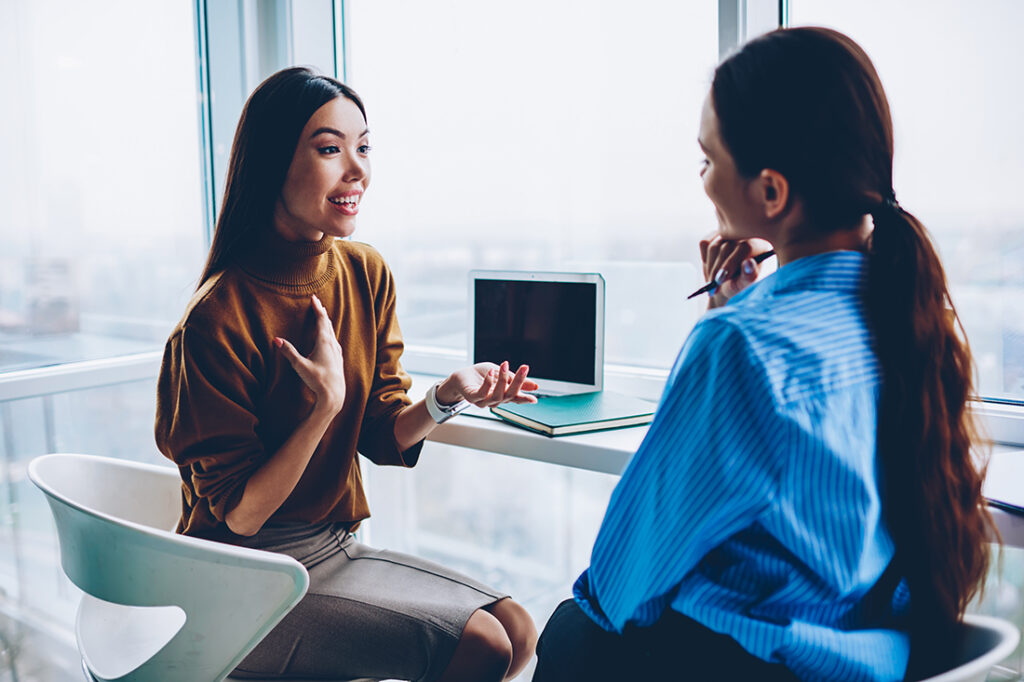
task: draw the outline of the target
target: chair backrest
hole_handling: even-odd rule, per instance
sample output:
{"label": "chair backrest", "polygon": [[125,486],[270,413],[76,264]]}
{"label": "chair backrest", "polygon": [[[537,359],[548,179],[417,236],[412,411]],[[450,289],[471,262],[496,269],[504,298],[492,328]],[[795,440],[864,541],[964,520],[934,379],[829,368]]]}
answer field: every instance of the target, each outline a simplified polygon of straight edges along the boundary
{"label": "chair backrest", "polygon": [[964,618],[961,641],[957,652],[958,665],[954,668],[919,682],[985,682],[992,667],[1007,658],[1015,649],[1021,637],[1016,626],[1004,619],[967,613]]}
{"label": "chair backrest", "polygon": [[[171,531],[180,505],[180,478],[174,469],[86,455],[56,454],[35,458],[28,467],[31,480],[45,493],[56,523],[64,572],[87,596],[80,607],[77,626],[79,646],[94,675],[106,679],[175,682],[222,679],[302,597],[308,586],[308,575],[302,564],[286,556],[178,535]],[[148,610],[131,607],[163,607]]]}
{"label": "chair backrest", "polygon": [[32,465],[37,485],[44,484],[55,494],[85,509],[125,521],[129,521],[160,530],[174,530],[181,515],[181,480],[176,469],[166,466],[158,466],[86,455],[60,454],[38,458]]}

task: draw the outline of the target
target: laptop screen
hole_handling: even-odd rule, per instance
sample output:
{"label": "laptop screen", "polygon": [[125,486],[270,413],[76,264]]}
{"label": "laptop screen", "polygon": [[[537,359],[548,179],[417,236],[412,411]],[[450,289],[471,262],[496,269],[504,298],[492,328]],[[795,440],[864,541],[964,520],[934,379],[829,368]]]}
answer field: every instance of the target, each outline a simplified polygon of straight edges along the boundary
{"label": "laptop screen", "polygon": [[498,363],[507,359],[513,370],[522,364],[530,365],[530,377],[541,384],[541,392],[575,392],[599,390],[602,384],[604,283],[599,275],[570,273],[506,272],[474,271],[471,275],[472,317],[472,362],[488,361]]}

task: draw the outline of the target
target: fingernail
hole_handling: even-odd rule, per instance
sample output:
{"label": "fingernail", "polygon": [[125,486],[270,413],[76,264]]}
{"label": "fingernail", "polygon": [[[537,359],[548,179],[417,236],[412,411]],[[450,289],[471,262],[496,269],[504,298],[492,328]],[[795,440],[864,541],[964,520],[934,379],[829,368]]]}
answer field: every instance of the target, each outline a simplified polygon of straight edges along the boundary
{"label": "fingernail", "polygon": [[754,260],[751,258],[744,261],[742,265],[743,272],[748,275],[754,274],[755,264]]}
{"label": "fingernail", "polygon": [[720,284],[726,281],[728,273],[724,267],[718,270],[715,276],[714,281]]}
{"label": "fingernail", "polygon": [[273,345],[277,348],[281,348],[283,345],[283,341],[280,337],[275,337],[273,340]]}

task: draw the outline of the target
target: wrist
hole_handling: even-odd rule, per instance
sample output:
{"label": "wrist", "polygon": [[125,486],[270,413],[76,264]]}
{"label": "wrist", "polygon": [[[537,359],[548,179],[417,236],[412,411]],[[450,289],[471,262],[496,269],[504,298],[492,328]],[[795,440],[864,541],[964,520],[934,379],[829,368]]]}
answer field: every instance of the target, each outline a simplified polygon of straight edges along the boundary
{"label": "wrist", "polygon": [[328,402],[322,401],[318,401],[314,406],[307,419],[312,425],[327,427],[334,419],[340,411],[340,404],[336,407]]}
{"label": "wrist", "polygon": [[446,404],[438,395],[441,389],[443,382],[438,382],[429,389],[424,400],[424,404],[432,419],[438,424],[443,423],[456,415],[470,405],[466,400],[457,399],[453,404]]}
{"label": "wrist", "polygon": [[463,398],[460,392],[455,388],[451,386],[451,376],[437,384],[435,395],[438,403],[443,406],[452,406],[460,402]]}

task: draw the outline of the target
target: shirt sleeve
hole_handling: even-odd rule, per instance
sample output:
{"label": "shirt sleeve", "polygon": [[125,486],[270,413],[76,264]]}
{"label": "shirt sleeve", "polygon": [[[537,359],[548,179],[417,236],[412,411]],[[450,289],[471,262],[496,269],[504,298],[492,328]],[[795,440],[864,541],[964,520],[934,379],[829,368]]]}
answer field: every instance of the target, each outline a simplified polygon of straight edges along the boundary
{"label": "shirt sleeve", "polygon": [[652,625],[672,601],[682,580],[710,550],[753,522],[771,503],[780,473],[765,441],[765,430],[776,410],[765,372],[754,357],[742,333],[720,316],[706,316],[693,330],[675,364],[648,434],[627,467],[612,496],[592,552],[591,564],[573,587],[576,599],[593,620],[607,630],[621,632],[627,624]]}
{"label": "shirt sleeve", "polygon": [[375,304],[378,310],[376,361],[373,373],[372,384],[360,432],[358,447],[359,452],[377,464],[413,467],[418,460],[422,445],[422,440],[403,452],[399,448],[394,435],[395,422],[400,412],[412,402],[407,392],[411,385],[411,379],[401,366],[400,357],[405,347],[395,312],[395,290],[393,278],[389,270],[385,268],[382,286],[379,290]]}
{"label": "shirt sleeve", "polygon": [[264,460],[264,449],[257,435],[258,420],[255,414],[254,397],[258,384],[247,363],[225,344],[214,341],[193,328],[187,326],[171,337],[166,346],[158,384],[158,406],[155,432],[157,445],[161,452],[176,463],[184,476],[190,476],[195,494],[206,502],[214,518],[223,522],[226,514],[240,501],[247,480]]}

